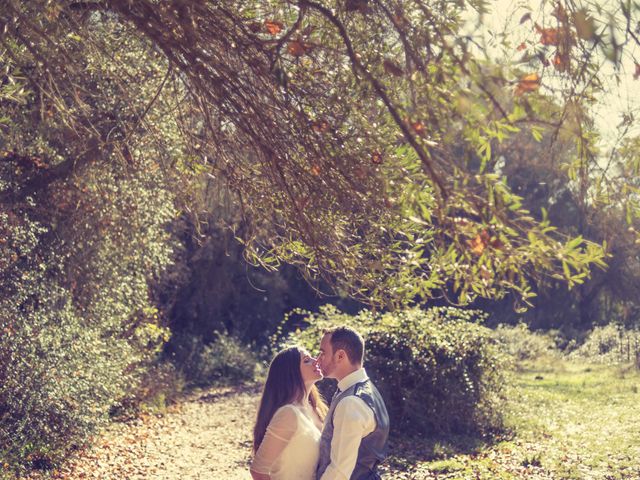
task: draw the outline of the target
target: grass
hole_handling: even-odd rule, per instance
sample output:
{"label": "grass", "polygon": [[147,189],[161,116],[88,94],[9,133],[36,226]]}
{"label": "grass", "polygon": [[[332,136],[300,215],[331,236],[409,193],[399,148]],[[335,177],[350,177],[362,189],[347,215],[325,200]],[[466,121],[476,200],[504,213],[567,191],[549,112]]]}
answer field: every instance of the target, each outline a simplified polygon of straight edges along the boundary
{"label": "grass", "polygon": [[627,366],[609,366],[570,362],[554,357],[520,366],[509,388],[510,404],[505,420],[512,434],[490,443],[465,437],[436,440],[398,440],[393,447],[387,477],[391,479],[488,480],[535,479],[599,480],[640,479],[640,417],[637,409],[640,402],[640,373]]}

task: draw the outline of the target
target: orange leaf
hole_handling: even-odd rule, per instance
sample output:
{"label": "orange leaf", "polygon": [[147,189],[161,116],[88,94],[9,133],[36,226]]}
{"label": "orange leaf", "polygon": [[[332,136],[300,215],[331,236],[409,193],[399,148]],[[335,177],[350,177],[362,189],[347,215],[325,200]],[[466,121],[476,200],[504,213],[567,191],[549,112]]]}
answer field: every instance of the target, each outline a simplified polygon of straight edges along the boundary
{"label": "orange leaf", "polygon": [[540,87],[540,78],[537,73],[533,73],[524,76],[520,79],[517,86],[516,85],[515,93],[518,97],[525,93],[535,91]]}
{"label": "orange leaf", "polygon": [[517,51],[522,51],[526,49],[527,47],[525,42],[523,42],[517,47]]}
{"label": "orange leaf", "polygon": [[283,25],[281,22],[270,20],[266,20],[264,23],[266,29],[268,33],[272,35],[276,35],[282,31],[283,29]]}
{"label": "orange leaf", "polygon": [[556,69],[561,72],[566,70],[568,65],[568,62],[566,56],[559,53],[556,53],[555,58],[554,56],[553,64]]}
{"label": "orange leaf", "polygon": [[29,158],[35,167],[39,169],[45,169],[49,168],[49,165],[43,161],[40,157],[36,156],[31,156],[33,157],[29,157]]}
{"label": "orange leaf", "polygon": [[471,250],[471,252],[477,255],[481,255],[483,252],[485,248],[485,244],[481,236],[482,235],[477,235],[474,239],[466,241],[469,246]]}
{"label": "orange leaf", "polygon": [[313,130],[318,133],[323,133],[329,130],[329,123],[325,120],[317,120],[311,123],[311,125]]}
{"label": "orange leaf", "polygon": [[493,237],[490,242],[491,247],[492,247],[499,250],[503,248],[505,246],[504,245],[500,239],[496,237]]}
{"label": "orange leaf", "polygon": [[426,133],[426,129],[424,124],[420,121],[414,121],[416,122],[411,122],[411,126],[415,133],[419,135],[423,135]]}
{"label": "orange leaf", "polygon": [[472,252],[477,255],[481,255],[489,244],[494,242],[491,242],[492,238],[487,230],[483,230],[482,232],[478,234],[475,238],[471,240],[467,240],[467,244],[468,244]]}
{"label": "orange leaf", "polygon": [[560,43],[561,35],[562,33],[559,28],[542,28],[537,25],[535,27],[537,31],[541,36],[540,41],[542,45],[546,45],[558,46]]}
{"label": "orange leaf", "polygon": [[288,53],[293,56],[298,57],[303,56],[307,52],[309,48],[308,44],[306,44],[300,39],[289,42],[287,49]]}
{"label": "orange leaf", "polygon": [[383,63],[384,70],[389,74],[396,76],[402,76],[404,73],[403,69],[396,63],[392,60],[388,59],[385,59]]}
{"label": "orange leaf", "polygon": [[315,176],[319,176],[321,172],[321,171],[320,167],[316,164],[314,164],[311,168],[311,173]]}

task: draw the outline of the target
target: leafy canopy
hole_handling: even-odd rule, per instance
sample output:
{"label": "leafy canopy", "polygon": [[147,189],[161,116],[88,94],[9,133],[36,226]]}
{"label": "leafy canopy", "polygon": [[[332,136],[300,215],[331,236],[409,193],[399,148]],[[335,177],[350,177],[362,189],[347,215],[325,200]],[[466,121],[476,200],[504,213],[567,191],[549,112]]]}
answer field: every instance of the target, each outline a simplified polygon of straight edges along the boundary
{"label": "leafy canopy", "polygon": [[[100,43],[100,22],[117,21],[126,34],[138,36],[169,63],[168,78],[182,86],[175,112],[189,146],[185,164],[223,176],[233,190],[247,227],[241,235],[249,260],[275,269],[282,261],[299,265],[310,280],[321,278],[354,297],[387,307],[444,296],[452,303],[466,303],[479,296],[494,298],[514,291],[520,305],[530,302],[533,282],[556,275],[573,285],[582,282],[593,265],[604,267],[605,249],[581,237],[568,238],[556,232],[544,215],[527,211],[494,167],[492,152],[501,141],[523,130],[538,138],[555,134],[572,119],[579,126],[577,163],[588,160],[590,128],[575,110],[598,88],[597,51],[622,51],[617,32],[636,43],[637,5],[625,1],[616,32],[606,33],[610,17],[603,10],[561,1],[539,23],[523,16],[539,37],[534,53],[516,65],[497,65],[481,60],[471,38],[461,34],[465,8],[487,9],[489,2],[358,0],[332,1],[127,1],[72,2],[59,0],[13,1],[2,1],[2,48],[9,53],[26,47],[36,69],[49,72],[50,83],[38,82],[36,89],[66,108],[57,110],[63,122],[87,130],[100,148],[129,148],[146,113],[144,107],[118,123],[124,133],[119,139],[92,127],[71,87],[56,88],[68,72],[85,70],[84,49]],[[48,39],[63,32],[76,42],[71,46],[52,45]],[[127,55],[104,55],[106,64],[127,64]],[[551,111],[537,112],[531,105],[544,98]],[[119,86],[126,95],[128,82],[144,82],[145,78],[133,78]],[[564,85],[552,94],[542,88],[559,84]]]}

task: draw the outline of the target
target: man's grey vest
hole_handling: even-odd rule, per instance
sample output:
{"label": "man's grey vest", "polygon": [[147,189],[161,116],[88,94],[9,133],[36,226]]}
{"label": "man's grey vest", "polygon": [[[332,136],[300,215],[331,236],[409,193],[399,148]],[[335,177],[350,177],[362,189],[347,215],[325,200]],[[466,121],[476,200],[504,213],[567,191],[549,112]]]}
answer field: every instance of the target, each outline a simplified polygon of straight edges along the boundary
{"label": "man's grey vest", "polygon": [[320,453],[316,479],[320,478],[331,462],[330,456],[331,444],[334,429],[333,420],[334,411],[340,400],[350,395],[358,396],[373,410],[376,422],[375,430],[362,439],[358,452],[357,462],[349,480],[362,480],[379,478],[376,472],[376,466],[386,458],[387,450],[387,440],[389,432],[389,417],[383,400],[377,389],[369,379],[362,382],[356,383],[339,394],[332,401],[324,426],[320,442]]}

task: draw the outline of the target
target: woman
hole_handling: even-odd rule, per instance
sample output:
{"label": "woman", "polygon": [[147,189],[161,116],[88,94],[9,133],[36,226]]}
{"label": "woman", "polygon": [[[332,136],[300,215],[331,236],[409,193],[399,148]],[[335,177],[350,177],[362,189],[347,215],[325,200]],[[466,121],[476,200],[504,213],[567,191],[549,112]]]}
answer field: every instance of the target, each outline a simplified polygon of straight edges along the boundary
{"label": "woman", "polygon": [[254,480],[310,480],[314,479],[319,453],[319,442],[321,434],[322,423],[327,412],[327,406],[322,400],[314,383],[322,378],[322,373],[315,360],[305,350],[298,347],[291,347],[277,353],[270,365],[255,424],[253,448],[255,456],[251,466],[251,473]]}

